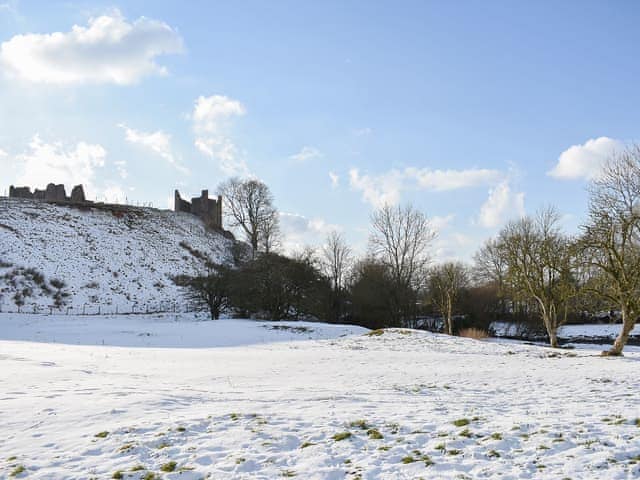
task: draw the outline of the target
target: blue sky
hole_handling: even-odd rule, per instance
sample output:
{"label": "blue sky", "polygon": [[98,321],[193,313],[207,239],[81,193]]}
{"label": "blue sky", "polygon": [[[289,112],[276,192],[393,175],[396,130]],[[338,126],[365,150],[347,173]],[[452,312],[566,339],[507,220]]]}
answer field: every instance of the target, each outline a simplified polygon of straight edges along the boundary
{"label": "blue sky", "polygon": [[165,209],[176,186],[185,197],[216,185],[231,174],[254,175],[272,187],[290,250],[305,244],[319,244],[330,229],[339,228],[358,250],[365,250],[370,211],[384,203],[412,203],[431,217],[440,232],[434,251],[436,258],[469,258],[482,241],[495,233],[505,221],[552,203],[565,215],[565,228],[574,232],[584,216],[586,204],[585,186],[610,151],[638,138],[640,13],[638,2],[443,2],[320,2],[282,1],[174,2],[0,1],[0,162],[3,193],[11,183],[40,186],[50,179],[68,184],[84,182],[90,197],[152,204]]}

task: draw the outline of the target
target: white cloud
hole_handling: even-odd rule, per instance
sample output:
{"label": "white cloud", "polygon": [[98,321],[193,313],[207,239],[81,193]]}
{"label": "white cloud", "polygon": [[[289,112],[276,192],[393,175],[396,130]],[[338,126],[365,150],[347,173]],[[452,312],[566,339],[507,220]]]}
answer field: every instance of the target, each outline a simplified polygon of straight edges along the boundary
{"label": "white cloud", "polygon": [[358,191],[362,191],[362,199],[375,208],[379,208],[387,204],[392,205],[397,204],[400,199],[400,194],[403,187],[403,177],[402,173],[396,170],[392,170],[384,174],[375,176],[367,175],[361,175],[358,169],[353,168],[349,172],[349,179],[351,188]]}
{"label": "white cloud", "polygon": [[114,164],[116,165],[116,169],[119,175],[122,179],[126,179],[128,176],[128,172],[126,168],[126,162],[121,160],[119,161],[115,161]]}
{"label": "white cloud", "polygon": [[363,127],[365,128],[360,128],[353,131],[355,132],[353,132],[355,136],[367,136],[372,134],[372,129],[368,127]]}
{"label": "white cloud", "polygon": [[368,203],[377,208],[387,204],[393,205],[398,203],[403,190],[414,188],[432,191],[445,191],[494,184],[502,178],[503,174],[497,170],[481,169],[451,170],[440,170],[420,169],[413,167],[409,167],[402,171],[394,169],[379,175],[361,175],[358,169],[351,169],[349,173],[351,188],[362,192],[363,199]]}
{"label": "white cloud", "polygon": [[590,139],[581,145],[573,145],[561,154],[555,167],[547,173],[550,176],[561,179],[591,179],[597,176],[602,166],[613,152],[623,147],[622,142],[608,137],[601,137],[594,139]]}
{"label": "white cloud", "polygon": [[280,224],[283,237],[283,248],[287,254],[302,250],[303,247],[311,245],[318,245],[324,242],[326,235],[332,231],[339,231],[342,229],[337,225],[327,223],[324,219],[318,218],[314,218],[310,219],[301,215],[292,213],[280,212]]}
{"label": "white cloud", "polygon": [[328,173],[331,183],[331,187],[335,189],[336,188],[339,186],[339,182],[340,178],[339,175],[331,171]]}
{"label": "white cloud", "polygon": [[160,130],[153,132],[143,132],[132,129],[123,124],[117,125],[125,130],[125,138],[130,143],[138,145],[158,155],[183,173],[188,173],[188,169],[180,165],[172,152],[171,143],[171,135]]}
{"label": "white cloud", "polygon": [[435,191],[441,191],[452,190],[490,184],[494,183],[500,179],[502,175],[499,171],[487,169],[445,170],[441,170],[419,169],[411,167],[405,170],[405,175],[416,180],[420,188]]}
{"label": "white cloud", "polygon": [[449,227],[453,220],[454,220],[455,216],[454,214],[450,214],[445,216],[435,216],[430,218],[430,222],[431,226],[436,232],[440,232],[445,229]]}
{"label": "white cloud", "polygon": [[95,193],[94,180],[97,169],[104,166],[107,152],[100,144],[88,144],[84,142],[79,142],[75,145],[65,145],[60,142],[48,143],[43,142],[38,135],[34,135],[29,145],[29,151],[17,156],[16,160],[19,173],[16,180],[16,184],[42,189],[49,183],[66,184],[68,194],[72,185],[83,184],[85,188],[85,193]]}
{"label": "white cloud", "polygon": [[515,217],[521,217],[525,214],[524,201],[524,192],[513,192],[507,178],[496,186],[489,190],[489,194],[487,199],[480,209],[478,221],[481,226],[488,228],[494,228]]}
{"label": "white cloud", "polygon": [[290,156],[289,159],[295,162],[300,163],[305,163],[310,160],[321,157],[322,155],[320,151],[316,147],[304,146],[299,152],[295,154]]}
{"label": "white cloud", "polygon": [[120,85],[134,84],[146,75],[166,75],[166,68],[155,63],[155,57],[163,54],[178,53],[182,50],[182,40],[175,30],[163,22],[142,17],[130,24],[117,10],[112,13],[89,19],[87,26],[74,25],[69,32],[56,32],[48,34],[31,34],[17,35],[0,45],[0,62],[7,74],[30,82],[63,85],[73,85],[91,83],[112,83]]}
{"label": "white cloud", "polygon": [[221,169],[225,174],[249,176],[249,169],[245,162],[240,156],[238,149],[229,135],[230,124],[233,118],[244,115],[247,111],[240,102],[221,95],[215,95],[208,97],[201,96],[196,100],[192,117],[195,136],[195,146],[204,154],[218,160]]}

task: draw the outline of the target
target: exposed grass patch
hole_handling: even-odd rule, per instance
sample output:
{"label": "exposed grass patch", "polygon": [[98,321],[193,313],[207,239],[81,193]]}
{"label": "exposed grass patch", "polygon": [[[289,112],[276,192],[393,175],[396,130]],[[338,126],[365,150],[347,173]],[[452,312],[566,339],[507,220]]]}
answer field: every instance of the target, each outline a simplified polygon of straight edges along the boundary
{"label": "exposed grass patch", "polygon": [[157,477],[156,476],[153,472],[149,472],[141,479],[144,480],[156,480]]}
{"label": "exposed grass patch", "polygon": [[451,449],[446,452],[446,454],[452,456],[456,456],[462,453],[462,451],[458,449]]}
{"label": "exposed grass patch", "polygon": [[491,434],[490,438],[494,440],[502,440],[503,438],[502,434],[497,432]]}
{"label": "exposed grass patch", "polygon": [[159,444],[156,448],[159,449],[163,449],[168,447],[171,445],[167,442],[163,441],[163,442]]}
{"label": "exposed grass patch", "polygon": [[176,466],[177,465],[175,461],[171,461],[164,464],[160,467],[160,470],[164,472],[172,472],[175,470]]}
{"label": "exposed grass patch", "polygon": [[461,418],[456,420],[455,420],[452,422],[454,426],[459,427],[465,426],[470,424],[470,420],[466,418]]}
{"label": "exposed grass patch", "polygon": [[353,428],[359,428],[363,430],[367,430],[367,429],[371,428],[364,419],[358,419],[360,420],[356,420],[349,423],[349,426]]}
{"label": "exposed grass patch", "polygon": [[377,450],[382,451],[388,451],[392,448],[389,446],[381,446],[377,448],[379,449]]}
{"label": "exposed grass patch", "polygon": [[182,426],[180,426],[176,428],[176,431],[179,432],[185,432],[186,430],[186,428]]}
{"label": "exposed grass patch", "polygon": [[340,441],[351,438],[352,437],[352,433],[347,431],[343,432],[341,432],[333,435],[332,437],[334,441]]}
{"label": "exposed grass patch", "polygon": [[437,445],[433,448],[437,451],[441,451],[444,452],[446,449],[446,445],[443,443],[441,443]]}
{"label": "exposed grass patch", "polygon": [[413,463],[417,461],[414,457],[409,455],[402,458],[402,460],[401,460],[403,464],[408,464]]}
{"label": "exposed grass patch", "polygon": [[481,329],[471,327],[473,328],[468,328],[460,330],[459,335],[461,337],[472,338],[478,340],[486,339],[490,336],[486,331]]}
{"label": "exposed grass patch", "polygon": [[317,444],[312,442],[306,441],[299,447],[302,449],[315,445]]}
{"label": "exposed grass patch", "polygon": [[231,413],[230,415],[230,419],[234,421],[235,421],[239,420],[240,416],[239,414],[235,413]]}
{"label": "exposed grass patch", "polygon": [[113,473],[111,478],[113,479],[120,480],[124,478],[123,472],[119,470]]}
{"label": "exposed grass patch", "polygon": [[103,431],[94,435],[95,438],[106,438],[109,434],[109,432],[107,431]]}
{"label": "exposed grass patch", "polygon": [[280,475],[281,477],[285,477],[290,478],[290,477],[294,477],[298,474],[295,471],[291,470],[283,470]]}
{"label": "exposed grass patch", "polygon": [[460,432],[459,433],[458,435],[464,437],[469,438],[473,435],[471,431],[467,428],[466,428]]}
{"label": "exposed grass patch", "polygon": [[491,449],[487,454],[488,457],[493,458],[500,458],[501,456],[501,455],[498,451]]}
{"label": "exposed grass patch", "polygon": [[137,465],[133,467],[129,470],[132,472],[140,471],[145,470],[145,467],[142,465]]}
{"label": "exposed grass patch", "polygon": [[12,456],[6,459],[8,460],[5,461],[10,462],[16,460],[17,458],[16,456]]}
{"label": "exposed grass patch", "polygon": [[246,458],[240,457],[236,459],[235,463],[238,465],[243,463],[247,460],[245,459]]}
{"label": "exposed grass patch", "polygon": [[22,465],[18,465],[13,469],[9,475],[11,477],[15,477],[25,472],[26,470],[26,468]]}
{"label": "exposed grass patch", "polygon": [[135,448],[135,444],[131,443],[129,443],[122,445],[118,450],[118,452],[123,453],[125,453]]}
{"label": "exposed grass patch", "polygon": [[376,329],[367,333],[366,335],[371,336],[380,336],[384,334],[386,330],[382,329]]}
{"label": "exposed grass patch", "polygon": [[378,430],[374,428],[370,428],[367,432],[368,437],[375,440],[379,440],[384,438],[382,434]]}

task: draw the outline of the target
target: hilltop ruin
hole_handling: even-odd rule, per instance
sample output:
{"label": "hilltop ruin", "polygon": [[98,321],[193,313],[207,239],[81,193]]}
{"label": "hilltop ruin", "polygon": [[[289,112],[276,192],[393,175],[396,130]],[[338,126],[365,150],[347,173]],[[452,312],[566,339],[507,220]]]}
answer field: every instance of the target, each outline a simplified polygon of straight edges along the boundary
{"label": "hilltop ruin", "polygon": [[[108,208],[112,211],[115,207],[118,211],[126,211],[136,208],[128,205],[110,205],[87,200],[82,185],[74,186],[70,196],[66,196],[65,185],[49,183],[44,190],[36,189],[32,192],[29,186],[17,187],[9,186],[9,198],[29,199],[70,205],[89,206],[96,208]],[[209,199],[208,190],[202,190],[200,197],[193,197],[190,202],[182,199],[177,189],[174,193],[175,202],[174,211],[189,213],[198,217],[202,220],[206,227],[217,230],[223,230],[222,215],[222,199],[220,195],[215,199]]]}
{"label": "hilltop ruin", "polygon": [[20,198],[42,200],[50,202],[64,202],[87,203],[82,184],[73,187],[70,197],[66,196],[65,188],[63,184],[57,184],[49,183],[45,190],[35,189],[32,194],[30,187],[15,187],[11,184],[9,191],[9,198]]}
{"label": "hilltop ruin", "polygon": [[208,198],[208,190],[202,190],[200,197],[193,197],[190,202],[182,199],[178,190],[174,191],[174,211],[190,213],[199,217],[204,222],[207,227],[214,229],[222,230],[222,197],[218,195],[217,200]]}

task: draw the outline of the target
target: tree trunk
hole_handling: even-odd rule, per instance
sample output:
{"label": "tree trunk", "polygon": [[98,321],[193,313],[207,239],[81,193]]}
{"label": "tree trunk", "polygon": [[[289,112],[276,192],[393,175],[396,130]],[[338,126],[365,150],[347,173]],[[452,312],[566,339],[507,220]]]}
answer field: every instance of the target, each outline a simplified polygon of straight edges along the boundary
{"label": "tree trunk", "polygon": [[636,321],[635,316],[631,314],[627,308],[622,308],[622,319],[623,323],[622,328],[611,349],[607,351],[602,352],[603,355],[608,356],[621,356],[624,347],[628,339],[630,333],[634,328]]}
{"label": "tree trunk", "polygon": [[558,348],[559,346],[557,336],[557,322],[552,320],[549,314],[545,314],[543,317],[543,322],[547,331],[549,338],[551,348]]}
{"label": "tree trunk", "polygon": [[450,301],[448,303],[447,319],[448,333],[449,335],[453,335],[453,326],[452,311],[452,307]]}

